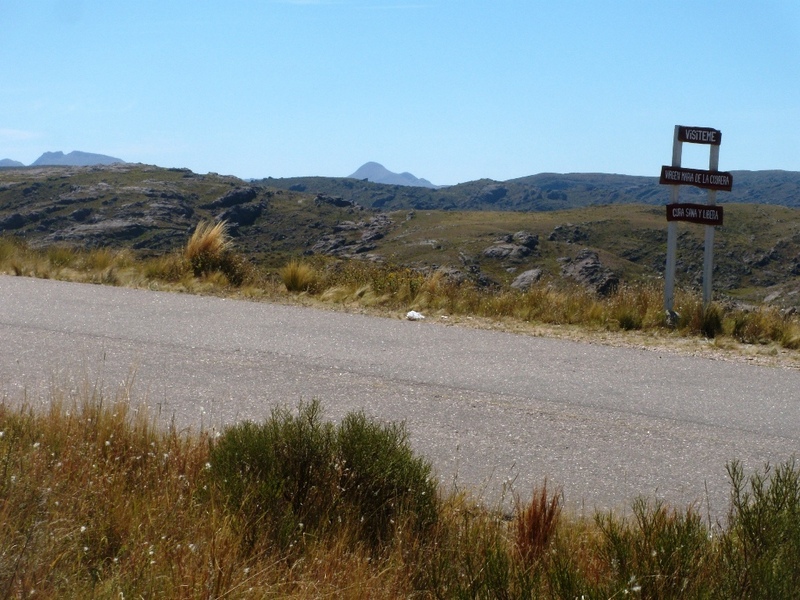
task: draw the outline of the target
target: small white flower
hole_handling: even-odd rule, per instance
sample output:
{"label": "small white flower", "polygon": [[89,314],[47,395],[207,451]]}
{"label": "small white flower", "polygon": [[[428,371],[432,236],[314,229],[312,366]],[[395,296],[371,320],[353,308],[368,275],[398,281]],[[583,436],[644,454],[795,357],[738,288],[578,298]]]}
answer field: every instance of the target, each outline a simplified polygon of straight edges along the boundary
{"label": "small white flower", "polygon": [[81,526],[80,528],[80,532],[83,533],[87,530],[87,527],[85,526]]}

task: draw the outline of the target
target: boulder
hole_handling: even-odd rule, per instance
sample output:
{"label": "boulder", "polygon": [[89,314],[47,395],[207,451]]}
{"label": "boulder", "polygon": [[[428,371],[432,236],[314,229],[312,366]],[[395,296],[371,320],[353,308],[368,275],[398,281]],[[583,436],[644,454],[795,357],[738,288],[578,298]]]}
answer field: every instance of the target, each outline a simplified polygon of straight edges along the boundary
{"label": "boulder", "polygon": [[538,246],[539,240],[538,235],[532,234],[528,232],[524,231],[519,231],[512,236],[512,241],[517,244],[528,248],[532,250]]}
{"label": "boulder", "polygon": [[609,269],[601,264],[598,253],[589,249],[582,249],[574,259],[567,259],[562,267],[562,276],[570,278],[590,289],[594,290],[598,295],[605,296],[609,295],[615,291],[619,284],[619,278]]}
{"label": "boulder", "polygon": [[543,272],[541,268],[535,268],[524,272],[517,276],[511,284],[511,287],[520,291],[526,291],[541,279]]}
{"label": "boulder", "polygon": [[250,202],[256,198],[258,194],[258,188],[252,187],[238,187],[228,192],[213,202],[203,205],[202,208],[212,209],[221,208],[228,208],[240,204]]}
{"label": "boulder", "polygon": [[315,199],[315,204],[329,204],[339,208],[355,207],[358,205],[355,202],[344,199],[340,197],[334,197],[324,194],[318,194]]}
{"label": "boulder", "polygon": [[530,255],[531,251],[529,247],[517,244],[509,243],[499,243],[487,248],[483,252],[483,256],[490,259],[504,260],[519,261]]}
{"label": "boulder", "polygon": [[233,228],[252,225],[262,213],[265,207],[263,202],[258,203],[240,204],[231,207],[221,213],[217,217],[218,220],[225,221]]}
{"label": "boulder", "polygon": [[13,213],[0,220],[0,231],[18,229],[24,226],[26,222],[26,218],[22,214],[18,213]]}
{"label": "boulder", "polygon": [[557,241],[569,243],[579,243],[588,240],[589,234],[583,227],[574,225],[570,223],[556,226],[547,239],[550,241]]}

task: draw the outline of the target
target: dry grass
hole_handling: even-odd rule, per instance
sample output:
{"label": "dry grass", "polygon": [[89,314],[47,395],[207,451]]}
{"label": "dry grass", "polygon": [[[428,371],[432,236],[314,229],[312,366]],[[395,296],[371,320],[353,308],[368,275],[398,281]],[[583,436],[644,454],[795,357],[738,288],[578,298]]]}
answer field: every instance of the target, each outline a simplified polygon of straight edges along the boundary
{"label": "dry grass", "polygon": [[295,260],[291,260],[286,266],[281,269],[279,275],[288,292],[307,292],[314,291],[318,285],[319,281],[319,277],[315,268],[310,264]]}
{"label": "dry grass", "polygon": [[800,502],[799,474],[792,463],[746,479],[737,463],[729,468],[734,489],[728,530],[716,529],[713,537],[693,510],[681,511],[641,499],[633,503],[632,519],[600,513],[589,519],[562,514],[559,491],[549,495],[546,481],[527,502],[519,501],[512,519],[459,493],[442,496],[433,528],[414,528],[414,512],[394,524],[391,536],[374,545],[364,540],[362,515],[346,510],[332,534],[295,527],[291,546],[282,549],[267,538],[246,541],[236,506],[228,507],[213,481],[213,437],[156,426],[144,408],[133,403],[124,389],[116,399],[104,398],[97,388],[88,384],[71,395],[54,388],[46,404],[0,403],[0,598],[166,597],[175,598],[269,597],[405,598],[618,597],[629,595],[656,598],[709,597],[748,597],[748,590],[760,590],[760,597],[789,597],[797,582],[796,563],[800,554],[796,509]]}
{"label": "dry grass", "polygon": [[440,271],[426,273],[407,268],[355,260],[343,261],[318,257],[290,261],[276,274],[254,267],[232,250],[225,223],[202,222],[181,251],[139,260],[131,251],[103,248],[88,250],[60,247],[36,250],[10,239],[0,239],[0,271],[17,275],[195,293],[224,294],[253,299],[285,299],[287,291],[301,301],[343,306],[350,310],[372,310],[376,313],[415,310],[431,315],[483,319],[514,328],[523,325],[550,328],[582,329],[584,336],[602,336],[604,332],[676,338],[715,339],[714,347],[730,354],[743,354],[742,346],[761,347],[760,353],[791,355],[800,348],[800,317],[767,307],[744,311],[717,303],[705,310],[697,294],[688,290],[677,290],[674,309],[681,316],[676,327],[668,327],[663,310],[663,287],[656,283],[621,285],[615,293],[601,299],[589,290],[557,280],[543,281],[524,292],[503,288],[481,287],[469,282],[456,282]]}
{"label": "dry grass", "polygon": [[184,255],[196,278],[219,269],[219,265],[230,246],[227,223],[223,221],[215,223],[207,221],[200,221],[185,248]]}
{"label": "dry grass", "polygon": [[525,507],[517,497],[517,510],[515,539],[516,547],[522,558],[528,564],[532,563],[541,557],[554,537],[558,526],[562,508],[561,504],[562,494],[560,488],[552,496],[548,495],[546,478],[540,489],[534,489],[530,502]]}

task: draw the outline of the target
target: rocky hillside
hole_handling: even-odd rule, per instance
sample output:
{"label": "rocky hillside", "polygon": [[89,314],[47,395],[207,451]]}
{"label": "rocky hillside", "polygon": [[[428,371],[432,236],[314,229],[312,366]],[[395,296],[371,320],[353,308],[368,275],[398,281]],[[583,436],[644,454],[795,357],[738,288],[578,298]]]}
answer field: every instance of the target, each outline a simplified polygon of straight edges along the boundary
{"label": "rocky hillside", "polygon": [[[440,211],[423,209],[383,210],[364,207],[338,195],[319,194],[297,186],[290,190],[214,174],[200,175],[184,169],[164,169],[144,165],[122,164],[99,167],[36,167],[0,170],[0,236],[14,236],[38,247],[61,244],[83,247],[125,247],[150,255],[181,249],[200,219],[227,220],[237,249],[269,269],[283,266],[290,257],[320,255],[392,263],[427,270],[439,269],[454,279],[468,279],[482,285],[510,285],[522,289],[536,281],[577,281],[603,294],[621,282],[662,278],[666,251],[666,221],[664,208],[643,203],[596,205],[559,211]],[[724,226],[716,229],[714,289],[745,300],[769,299],[783,305],[800,306],[800,214],[799,209],[751,203],[727,205]],[[683,223],[679,225],[678,284],[698,288],[701,282],[704,227]],[[355,180],[334,180],[378,193],[388,187]],[[473,182],[473,189],[502,197],[492,183]],[[547,176],[536,179],[538,186],[549,186]],[[416,189],[399,187],[397,195]],[[576,176],[584,188],[590,184]]]}

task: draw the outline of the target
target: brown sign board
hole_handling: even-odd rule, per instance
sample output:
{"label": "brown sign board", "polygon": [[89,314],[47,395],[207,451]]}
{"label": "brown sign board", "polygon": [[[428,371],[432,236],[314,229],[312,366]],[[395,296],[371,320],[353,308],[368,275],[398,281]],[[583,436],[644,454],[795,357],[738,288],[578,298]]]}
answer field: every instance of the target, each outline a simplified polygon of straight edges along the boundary
{"label": "brown sign board", "polygon": [[666,207],[668,221],[684,221],[707,225],[716,225],[721,226],[723,222],[723,207],[716,205],[708,205],[685,203],[678,203],[676,204],[668,204]]}
{"label": "brown sign board", "polygon": [[727,172],[689,169],[680,167],[662,166],[659,183],[666,185],[690,185],[701,188],[722,191],[732,191],[732,174]]}
{"label": "brown sign board", "polygon": [[702,144],[717,145],[721,145],[721,131],[712,128],[700,127],[694,127],[678,126],[678,141],[685,142]]}

